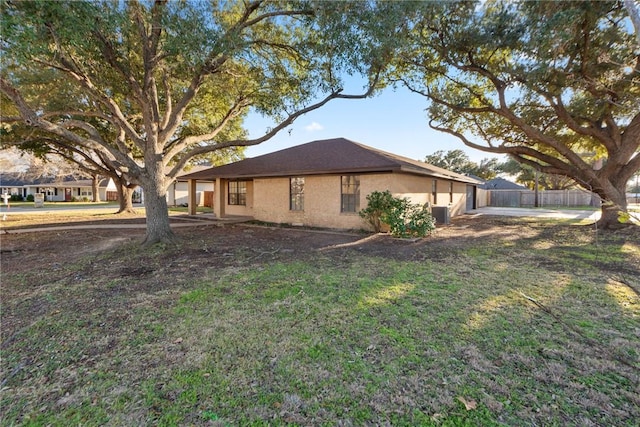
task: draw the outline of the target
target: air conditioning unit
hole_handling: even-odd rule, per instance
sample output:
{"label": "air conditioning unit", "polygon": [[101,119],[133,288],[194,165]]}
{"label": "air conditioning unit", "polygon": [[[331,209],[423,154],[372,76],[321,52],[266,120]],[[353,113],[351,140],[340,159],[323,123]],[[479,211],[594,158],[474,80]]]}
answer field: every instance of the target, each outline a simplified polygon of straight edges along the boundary
{"label": "air conditioning unit", "polygon": [[432,215],[435,219],[437,224],[450,224],[450,210],[448,206],[432,206],[431,211]]}

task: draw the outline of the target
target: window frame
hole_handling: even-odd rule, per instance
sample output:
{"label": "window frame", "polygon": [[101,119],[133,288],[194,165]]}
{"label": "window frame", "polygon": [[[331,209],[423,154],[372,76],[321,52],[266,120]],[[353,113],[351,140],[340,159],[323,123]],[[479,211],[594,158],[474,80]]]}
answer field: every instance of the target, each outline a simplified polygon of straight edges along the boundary
{"label": "window frame", "polygon": [[360,209],[360,175],[342,175],[340,180],[341,186],[340,208],[340,212],[349,214],[352,213],[357,213]]}
{"label": "window frame", "polygon": [[229,180],[227,187],[227,204],[230,206],[246,206],[247,181],[243,180]]}
{"label": "window frame", "polygon": [[433,179],[432,182],[432,188],[431,192],[432,196],[432,201],[433,205],[436,205],[437,203],[437,187],[438,187],[437,183],[437,179]]}
{"label": "window frame", "polygon": [[304,211],[304,195],[305,177],[290,177],[289,182],[289,211]]}

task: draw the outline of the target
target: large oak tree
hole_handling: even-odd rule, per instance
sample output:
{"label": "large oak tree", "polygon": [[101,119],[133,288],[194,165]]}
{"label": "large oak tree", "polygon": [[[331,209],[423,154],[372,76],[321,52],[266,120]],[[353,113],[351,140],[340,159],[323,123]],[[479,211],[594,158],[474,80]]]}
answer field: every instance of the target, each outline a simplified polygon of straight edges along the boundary
{"label": "large oak tree", "polygon": [[[3,64],[0,86],[3,104],[9,103],[16,108],[22,122],[76,149],[102,153],[128,181],[144,188],[147,220],[146,244],[174,240],[167,214],[166,190],[175,177],[192,158],[223,148],[259,144],[284,129],[300,116],[335,99],[351,99],[369,96],[374,90],[386,48],[385,41],[395,31],[382,21],[378,27],[378,37],[365,37],[358,25],[375,20],[375,3],[338,3],[295,1],[181,2],[130,0],[126,2],[97,1],[93,2],[2,2],[2,36]],[[237,133],[243,118],[251,109],[274,118],[275,125],[259,137],[249,138]],[[370,83],[357,94],[345,94],[340,76],[360,74]],[[15,118],[3,117],[4,124]]]}
{"label": "large oak tree", "polygon": [[457,137],[468,146],[488,152],[505,154],[544,173],[567,176],[586,189],[597,193],[603,200],[601,226],[616,227],[619,213],[627,210],[625,186],[640,167],[640,50],[627,10],[620,1],[575,1],[543,2],[489,1],[481,5],[476,2],[453,2],[429,5],[413,21],[412,30],[402,46],[396,80],[429,100],[430,127]]}

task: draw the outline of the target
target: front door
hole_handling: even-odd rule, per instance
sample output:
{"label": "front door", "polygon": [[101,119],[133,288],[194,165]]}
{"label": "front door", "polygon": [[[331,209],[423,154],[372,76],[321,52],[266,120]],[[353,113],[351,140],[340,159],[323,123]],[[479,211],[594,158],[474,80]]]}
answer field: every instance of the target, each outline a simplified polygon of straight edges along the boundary
{"label": "front door", "polygon": [[68,202],[72,201],[72,189],[70,188],[65,188],[65,201]]}
{"label": "front door", "polygon": [[476,186],[472,185],[467,185],[466,198],[466,211],[470,211],[476,209],[476,190],[477,190]]}

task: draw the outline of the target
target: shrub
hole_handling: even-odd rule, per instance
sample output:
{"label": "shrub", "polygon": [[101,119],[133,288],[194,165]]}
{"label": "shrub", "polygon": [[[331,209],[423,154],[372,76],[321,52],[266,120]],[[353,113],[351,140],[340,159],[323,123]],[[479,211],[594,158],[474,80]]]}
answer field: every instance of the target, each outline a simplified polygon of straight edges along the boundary
{"label": "shrub", "polygon": [[366,196],[367,202],[368,202],[367,207],[359,212],[359,215],[372,226],[373,230],[378,233],[382,230],[383,218],[387,213],[393,204],[394,202],[394,198],[388,190],[383,192],[375,191]]}
{"label": "shrub", "polygon": [[394,198],[394,202],[391,208],[382,220],[389,225],[391,234],[396,237],[424,237],[429,234],[435,229],[435,221],[426,205],[412,204],[408,198]]}
{"label": "shrub", "polygon": [[17,194],[12,194],[10,198],[10,201],[15,202],[19,202],[23,201],[23,197],[21,195]]}
{"label": "shrub", "polygon": [[426,205],[412,204],[408,198],[401,198],[393,197],[389,191],[383,192],[373,192],[367,196],[368,204],[367,208],[360,211],[360,216],[373,226],[375,231],[379,232],[383,223],[389,226],[391,234],[396,237],[424,237],[432,232],[435,228],[435,220],[432,216]]}
{"label": "shrub", "polygon": [[28,194],[26,198],[26,201],[29,202],[34,202],[34,195],[32,194]]}

